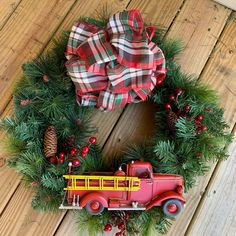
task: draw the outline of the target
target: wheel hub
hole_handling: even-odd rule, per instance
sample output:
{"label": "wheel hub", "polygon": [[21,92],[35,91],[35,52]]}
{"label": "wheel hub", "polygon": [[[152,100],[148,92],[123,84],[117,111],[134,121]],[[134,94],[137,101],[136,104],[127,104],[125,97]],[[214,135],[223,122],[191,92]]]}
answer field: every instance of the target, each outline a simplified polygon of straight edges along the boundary
{"label": "wheel hub", "polygon": [[100,206],[99,202],[95,201],[94,201],[90,203],[90,207],[93,211],[97,211],[98,210]]}
{"label": "wheel hub", "polygon": [[168,205],[167,208],[170,213],[175,213],[176,212],[178,208],[176,204],[172,203]]}

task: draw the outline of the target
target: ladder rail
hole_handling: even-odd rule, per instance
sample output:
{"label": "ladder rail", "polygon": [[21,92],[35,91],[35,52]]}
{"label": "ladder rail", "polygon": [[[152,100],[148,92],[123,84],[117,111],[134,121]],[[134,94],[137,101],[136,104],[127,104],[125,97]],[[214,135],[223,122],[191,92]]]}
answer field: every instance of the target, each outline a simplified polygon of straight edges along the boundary
{"label": "ladder rail", "polygon": [[[140,180],[138,177],[124,176],[97,176],[77,175],[63,175],[64,178],[69,180],[70,178],[71,182],[71,186],[67,186],[64,190],[98,190],[129,191],[138,191],[140,188]],[[83,186],[78,186],[77,184],[77,180],[84,180],[84,182]],[[94,186],[90,186],[90,181],[94,181],[92,180],[97,181],[98,185]],[[107,181],[111,181],[111,183],[110,183]],[[105,186],[107,183],[108,186]],[[111,186],[108,185],[109,184],[111,184]]]}

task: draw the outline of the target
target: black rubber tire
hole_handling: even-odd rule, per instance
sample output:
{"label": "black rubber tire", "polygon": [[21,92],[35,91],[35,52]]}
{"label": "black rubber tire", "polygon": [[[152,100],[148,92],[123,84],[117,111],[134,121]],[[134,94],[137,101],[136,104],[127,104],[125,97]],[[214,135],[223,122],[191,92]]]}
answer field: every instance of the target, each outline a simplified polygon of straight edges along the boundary
{"label": "black rubber tire", "polygon": [[[182,202],[180,200],[176,199],[170,199],[166,201],[165,201],[163,205],[163,211],[165,215],[172,218],[176,218],[183,210],[184,207]],[[177,210],[175,212],[171,212],[168,210],[168,206],[171,204],[175,204],[177,206]]]}
{"label": "black rubber tire", "polygon": [[[104,210],[104,207],[102,203],[98,200],[92,200],[87,202],[85,207],[86,211],[92,215],[97,215],[101,214]],[[92,203],[94,202],[98,202],[99,204],[99,209],[95,211],[90,207],[91,203]]]}

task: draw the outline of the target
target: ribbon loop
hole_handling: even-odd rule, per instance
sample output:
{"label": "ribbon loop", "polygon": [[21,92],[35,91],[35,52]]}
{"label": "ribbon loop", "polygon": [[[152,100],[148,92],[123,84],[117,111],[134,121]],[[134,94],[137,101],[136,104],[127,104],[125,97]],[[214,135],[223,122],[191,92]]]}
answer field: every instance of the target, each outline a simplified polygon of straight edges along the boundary
{"label": "ribbon loop", "polygon": [[76,87],[77,100],[79,104],[84,106],[91,105],[96,105],[105,109],[112,110],[119,107],[124,107],[127,103],[144,101],[156,85],[158,79],[164,79],[166,74],[165,59],[161,49],[150,40],[154,37],[155,28],[152,26],[145,27],[139,10],[132,10],[115,14],[109,19],[106,29],[102,29],[93,24],[85,22],[77,22],[73,25],[68,42],[66,54],[67,59],[66,66],[69,74]]}

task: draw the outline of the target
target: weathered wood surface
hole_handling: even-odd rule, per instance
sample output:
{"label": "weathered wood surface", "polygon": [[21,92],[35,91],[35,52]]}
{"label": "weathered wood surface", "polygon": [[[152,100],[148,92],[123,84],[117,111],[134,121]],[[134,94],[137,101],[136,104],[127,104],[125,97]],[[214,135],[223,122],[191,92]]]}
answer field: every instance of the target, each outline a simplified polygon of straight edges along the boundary
{"label": "weathered wood surface", "polygon": [[46,0],[37,1],[27,0],[22,0],[15,11],[4,25],[0,33],[0,52],[1,50],[0,59],[0,91],[1,89],[0,98],[0,112],[1,114],[11,97],[13,88],[16,81],[20,79],[21,75],[21,65],[28,60],[34,57],[42,50],[53,35],[55,31],[69,11],[75,0],[67,0],[63,1],[53,0],[50,1]]}
{"label": "weathered wood surface", "polygon": [[[24,225],[30,224],[29,223],[30,218],[26,217],[22,217],[18,224],[11,224],[11,215],[7,215],[8,209],[11,209],[11,204],[20,211],[21,207],[21,203],[17,197],[19,192],[24,195],[25,200],[30,203],[34,193],[29,194],[23,190],[25,186],[21,185],[16,189],[15,193],[13,191],[18,185],[20,180],[16,174],[11,181],[16,184],[11,188],[7,188],[8,196],[12,193],[14,193],[13,198],[12,196],[11,201],[7,206],[2,216],[6,220],[0,222],[0,228],[4,228],[4,235],[11,235],[11,231],[18,235],[18,232],[24,231]],[[101,1],[99,2],[90,0],[92,1],[79,1],[74,4],[73,7],[68,14],[65,20],[61,23],[59,28],[55,24],[55,35],[60,35],[63,30],[70,28],[74,21],[78,19],[80,16],[84,16],[95,15],[97,11],[101,10],[105,3]],[[61,213],[52,215],[48,214],[40,214],[37,218],[36,222],[38,222],[34,226],[29,235],[45,235],[45,233],[49,235],[56,231],[57,227],[60,223],[64,216],[65,211],[61,212]],[[101,135],[97,133],[97,136],[100,141],[101,146],[105,141],[116,122],[122,110],[118,110],[114,112],[106,115],[99,111],[95,112],[97,114],[91,123],[96,123],[98,126],[98,131],[101,130]],[[123,4],[127,4],[129,1],[125,1],[122,2],[114,0],[112,9],[108,6],[108,10],[112,10],[115,12],[124,9]],[[35,214],[35,211],[30,207],[25,209],[25,216]],[[44,231],[41,231],[41,225],[45,222],[47,222],[47,218],[50,218],[50,224],[45,225]],[[9,173],[9,168],[5,166],[3,168]],[[44,42],[44,47],[47,46],[48,42]],[[4,209],[5,205],[2,205],[3,210]]]}
{"label": "weathered wood surface", "polygon": [[4,26],[5,24],[12,15],[16,10],[21,0],[1,0],[0,15],[0,31]]}
{"label": "weathered wood surface", "polygon": [[[196,1],[192,0],[155,0],[149,1],[141,0],[121,1],[117,0],[109,1],[82,1],[70,0],[64,1],[2,0],[0,10],[0,46],[1,50],[0,61],[0,78],[1,82],[0,109],[3,117],[11,112],[11,103],[9,103],[15,81],[19,79],[21,75],[20,65],[40,53],[46,48],[51,47],[50,39],[55,35],[60,35],[63,29],[69,29],[74,21],[80,16],[93,15],[107,2],[109,8],[113,11],[136,8],[140,9],[146,22],[151,23],[166,29],[168,37],[178,37],[184,40],[184,50],[178,61],[187,73],[195,73],[200,79],[219,91],[221,98],[221,103],[226,110],[226,118],[232,128],[235,124],[235,96],[236,92],[235,75],[235,40],[236,36],[234,15],[229,17],[230,10],[209,0]],[[2,235],[76,235],[72,213],[61,212],[56,214],[48,213],[39,213],[33,210],[30,205],[32,193],[23,187],[17,174],[3,165],[0,169],[0,231]],[[228,162],[232,163],[231,170],[234,174],[232,157],[224,165],[212,166],[211,170],[206,177],[198,179],[198,185],[187,194],[187,204],[184,214],[177,219],[168,235],[184,235],[187,229],[187,235],[223,235],[229,229],[230,235],[234,235],[235,223],[232,219],[235,217],[235,213],[223,205],[225,198],[218,195],[214,198],[207,198],[205,191],[206,186],[217,186],[221,192],[227,191],[231,194],[221,182],[217,176],[225,176],[224,183],[229,183],[227,177],[232,175],[225,166]],[[153,107],[148,104],[132,104],[125,109],[109,113],[94,112],[93,122],[98,128],[97,136],[100,144],[104,147],[104,154],[108,157],[122,152],[125,145],[130,141],[141,142],[151,135],[153,124]],[[230,216],[225,216],[224,221],[231,221],[224,228],[222,223],[217,228],[217,223],[220,219],[220,215],[214,209],[217,205],[217,199],[221,202],[221,212],[228,212]],[[216,213],[216,220],[211,222],[212,226],[208,228],[204,218],[210,219]],[[4,133],[0,132],[0,138],[4,138]],[[208,207],[212,208],[210,212],[206,211]],[[203,230],[198,228],[204,225]],[[5,156],[1,153],[0,158]],[[15,4],[13,8],[11,4]]]}
{"label": "weathered wood surface", "polygon": [[236,10],[236,1],[234,0],[213,0],[227,7],[233,9],[231,10]]}
{"label": "weathered wood surface", "polygon": [[[234,236],[236,232],[236,219],[235,215],[236,209],[235,199],[236,189],[236,183],[235,179],[236,171],[236,141],[230,146],[230,155],[229,159],[218,164],[210,183],[206,191],[203,199],[191,224],[187,233],[188,236],[197,235],[221,236],[223,235]],[[230,172],[230,175],[226,174]]]}
{"label": "weathered wood surface", "polygon": [[184,46],[184,50],[179,59],[179,64],[180,62],[182,68],[185,72],[199,76],[206,62],[209,57],[212,50],[222,30],[231,11],[222,6],[211,1],[201,0],[196,1],[194,0],[190,0],[185,3],[174,23],[168,33],[168,37],[171,38],[175,37],[180,38],[183,42]]}
{"label": "weathered wood surface", "polygon": [[[236,155],[235,150],[235,143],[231,148],[231,157],[225,162],[220,163],[217,167],[209,184],[205,180],[205,186],[208,184],[209,186],[206,190],[204,197],[193,220],[188,231],[188,235],[234,235],[236,222],[235,211],[235,198],[236,190],[233,179],[235,175],[235,159]],[[236,37],[235,39],[236,31],[236,27],[235,12],[232,16],[220,38],[202,76],[205,83],[209,84],[213,88],[218,90],[221,96],[221,104],[225,111],[225,116],[232,129],[234,127],[233,132],[235,132],[236,112],[236,78]],[[205,219],[204,223],[201,219]]]}

